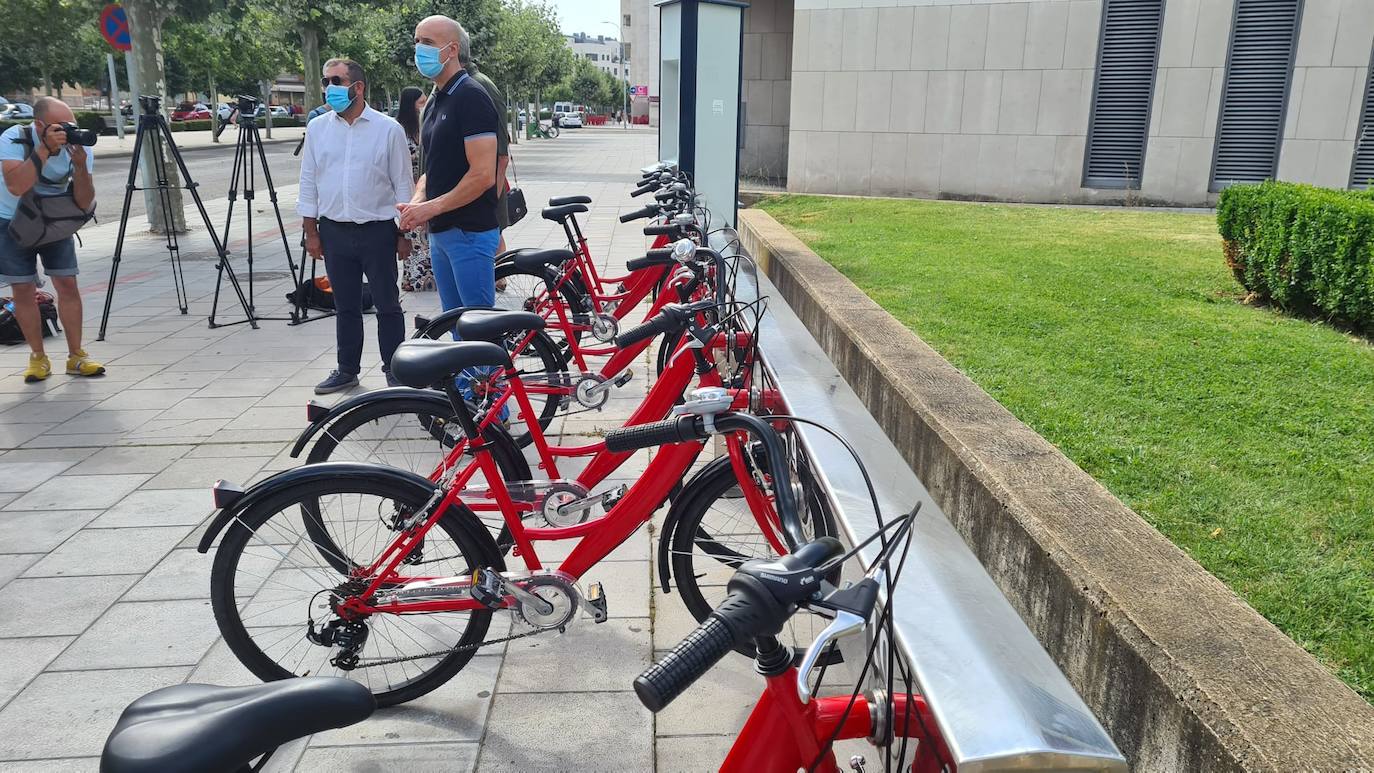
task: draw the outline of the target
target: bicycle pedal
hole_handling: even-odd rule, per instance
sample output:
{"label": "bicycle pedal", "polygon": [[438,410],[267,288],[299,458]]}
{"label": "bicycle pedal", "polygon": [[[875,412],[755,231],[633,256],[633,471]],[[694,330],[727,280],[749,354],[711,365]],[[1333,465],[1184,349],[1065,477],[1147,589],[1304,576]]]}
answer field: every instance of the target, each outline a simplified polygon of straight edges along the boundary
{"label": "bicycle pedal", "polygon": [[634,375],[633,370],[628,369],[614,379],[613,383],[616,388],[622,387],[632,379]]}
{"label": "bicycle pedal", "polygon": [[607,602],[601,583],[595,582],[588,585],[588,591],[584,600],[590,612],[595,623],[603,623],[608,619]]}
{"label": "bicycle pedal", "polygon": [[622,484],[618,487],[601,494],[601,506],[604,512],[608,512],[615,506],[626,493],[628,489],[627,484]]}
{"label": "bicycle pedal", "polygon": [[493,610],[501,609],[504,605],[504,579],[494,570],[490,568],[482,568],[474,572],[470,593],[473,599],[477,601],[487,608]]}

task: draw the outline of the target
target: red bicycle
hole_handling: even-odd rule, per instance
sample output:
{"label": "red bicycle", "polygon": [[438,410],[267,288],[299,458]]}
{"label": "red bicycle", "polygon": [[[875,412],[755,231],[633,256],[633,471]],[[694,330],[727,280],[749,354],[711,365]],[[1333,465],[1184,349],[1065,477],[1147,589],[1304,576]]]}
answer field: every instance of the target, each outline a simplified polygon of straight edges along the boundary
{"label": "red bicycle", "polygon": [[[348,674],[366,683],[383,706],[406,701],[435,689],[465,666],[479,646],[568,626],[584,605],[598,622],[606,618],[606,601],[594,583],[584,595],[576,583],[645,522],[690,469],[711,429],[740,445],[739,432],[754,436],[768,461],[770,524],[775,524],[783,545],[799,544],[812,536],[805,523],[784,521],[776,513],[795,517],[794,489],[782,442],[772,426],[748,414],[724,410],[748,404],[748,392],[716,390],[684,406],[685,416],[656,424],[632,426],[606,434],[605,453],[625,455],[640,447],[672,442],[655,456],[639,479],[599,518],[567,526],[529,526],[523,518],[531,507],[517,503],[452,377],[467,367],[510,368],[508,351],[493,343],[412,341],[399,347],[392,363],[395,376],[413,387],[444,383],[453,416],[463,431],[469,462],[451,468],[438,483],[407,471],[367,464],[328,462],[284,471],[244,491],[220,482],[215,499],[221,510],[203,536],[198,549],[206,553],[223,530],[212,571],[212,602],[219,627],[232,651],[256,675],[266,680],[305,674]],[[504,553],[471,506],[493,502],[524,571],[508,571]],[[535,543],[580,540],[556,569],[544,566]],[[519,625],[515,633],[486,640],[494,611],[510,610]],[[691,359],[704,372],[711,367],[699,349]],[[480,473],[488,489],[475,493],[468,486]]]}
{"label": "red bicycle", "polygon": [[[634,687],[644,706],[658,713],[730,652],[747,645],[756,652],[756,669],[766,680],[765,688],[719,770],[731,773],[790,773],[800,770],[834,773],[839,770],[832,748],[838,740],[865,739],[882,752],[885,771],[900,768],[923,773],[955,770],[953,758],[924,699],[914,691],[909,673],[896,685],[895,675],[903,670],[892,646],[887,646],[887,680],[869,678],[879,667],[878,647],[884,636],[891,642],[891,614],[886,606],[877,622],[883,635],[872,637],[855,688],[846,695],[814,697],[825,674],[824,655],[832,651],[839,639],[867,630],[887,575],[891,576],[886,589],[891,590],[905,558],[913,512],[884,526],[895,530],[888,536],[882,529],[871,538],[884,538],[883,548],[861,581],[841,589],[829,581],[841,562],[856,554],[831,537],[815,540],[776,560],[743,562],[729,582],[729,595],[703,623],[635,681]],[[833,622],[814,640],[800,666],[795,665],[789,648],[781,646],[775,637],[789,619],[803,608],[833,616]],[[864,772],[868,764],[861,755],[850,759],[850,769]],[[867,682],[881,685],[869,692],[862,689]],[[810,676],[819,669],[814,688]]]}

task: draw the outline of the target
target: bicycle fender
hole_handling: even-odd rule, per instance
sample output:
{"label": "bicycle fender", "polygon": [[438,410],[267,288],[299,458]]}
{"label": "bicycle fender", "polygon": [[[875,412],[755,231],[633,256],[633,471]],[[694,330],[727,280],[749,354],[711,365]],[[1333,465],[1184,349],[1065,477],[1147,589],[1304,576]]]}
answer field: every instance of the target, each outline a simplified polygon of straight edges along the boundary
{"label": "bicycle fender", "polygon": [[208,552],[218,534],[238,515],[259,502],[284,490],[320,480],[346,476],[351,478],[390,482],[413,487],[418,497],[427,497],[437,490],[435,484],[420,475],[401,469],[355,462],[326,462],[289,469],[278,473],[250,487],[243,495],[239,496],[213,518],[197,546],[197,551],[203,554]]}
{"label": "bicycle fender", "polygon": [[672,503],[661,528],[657,553],[657,565],[661,588],[666,593],[670,593],[672,587],[671,564],[671,543],[682,510],[678,503],[689,501],[693,493],[692,488],[697,479],[721,466],[729,466],[730,460],[728,456],[722,456],[704,465],[683,482],[675,496],[671,497]]}
{"label": "bicycle fender", "polygon": [[289,454],[291,458],[297,458],[308,442],[326,426],[341,416],[363,405],[367,405],[379,399],[400,394],[437,400],[446,410],[451,409],[446,397],[427,390],[419,390],[406,387],[390,387],[382,389],[372,390],[346,399],[325,410],[324,414],[319,414],[298,437]]}
{"label": "bicycle fender", "polygon": [[411,336],[415,339],[426,338],[434,338],[431,333],[436,330],[444,330],[451,333],[452,323],[469,310],[502,310],[497,307],[491,306],[461,306],[443,312],[430,319],[427,325]]}

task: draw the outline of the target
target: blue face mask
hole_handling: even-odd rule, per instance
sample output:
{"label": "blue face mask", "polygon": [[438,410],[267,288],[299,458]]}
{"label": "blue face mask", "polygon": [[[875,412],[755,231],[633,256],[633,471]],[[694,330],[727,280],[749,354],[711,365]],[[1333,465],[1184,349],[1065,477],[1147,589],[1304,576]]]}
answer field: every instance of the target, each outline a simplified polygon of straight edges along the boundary
{"label": "blue face mask", "polygon": [[446,61],[440,58],[441,48],[424,44],[416,43],[415,48],[415,64],[421,75],[427,78],[432,78],[436,76],[442,71]]}
{"label": "blue face mask", "polygon": [[325,99],[327,104],[337,113],[343,113],[349,108],[353,101],[351,95],[351,86],[333,85],[328,85],[325,90]]}

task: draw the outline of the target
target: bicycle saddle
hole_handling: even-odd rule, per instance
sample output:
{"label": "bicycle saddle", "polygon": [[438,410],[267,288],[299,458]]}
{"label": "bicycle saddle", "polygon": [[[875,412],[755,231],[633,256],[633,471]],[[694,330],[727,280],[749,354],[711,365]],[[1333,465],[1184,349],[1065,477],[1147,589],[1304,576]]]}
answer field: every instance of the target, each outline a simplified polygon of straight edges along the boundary
{"label": "bicycle saddle", "polygon": [[573,195],[571,196],[565,196],[553,197],[548,200],[549,207],[557,207],[570,204],[588,204],[592,203],[591,197],[584,195]]}
{"label": "bicycle saddle", "polygon": [[542,210],[541,215],[546,219],[551,221],[558,222],[576,213],[588,212],[588,208],[585,204],[577,203],[572,203],[559,206],[551,206]]}
{"label": "bicycle saddle", "polygon": [[365,685],[338,677],[304,677],[242,687],[226,687],[198,684],[183,684],[160,689],[138,698],[124,710],[106,742],[100,764],[101,773],[161,773],[235,771],[246,768],[249,762],[289,741],[321,731],[354,724],[370,716],[376,708],[375,699]]}
{"label": "bicycle saddle", "polygon": [[484,366],[503,367],[509,364],[509,356],[505,348],[497,344],[481,341],[448,342],[420,339],[404,341],[395,351],[391,363],[391,374],[403,384],[413,388],[426,388],[459,373],[468,368]]}
{"label": "bicycle saddle", "polygon": [[522,311],[476,310],[463,313],[454,325],[460,339],[471,341],[486,341],[495,343],[512,334],[532,330],[545,328],[545,319],[537,314]]}
{"label": "bicycle saddle", "polygon": [[541,249],[524,251],[514,255],[511,260],[521,271],[538,274],[542,273],[545,266],[558,266],[573,258],[573,253],[564,247],[557,249]]}

